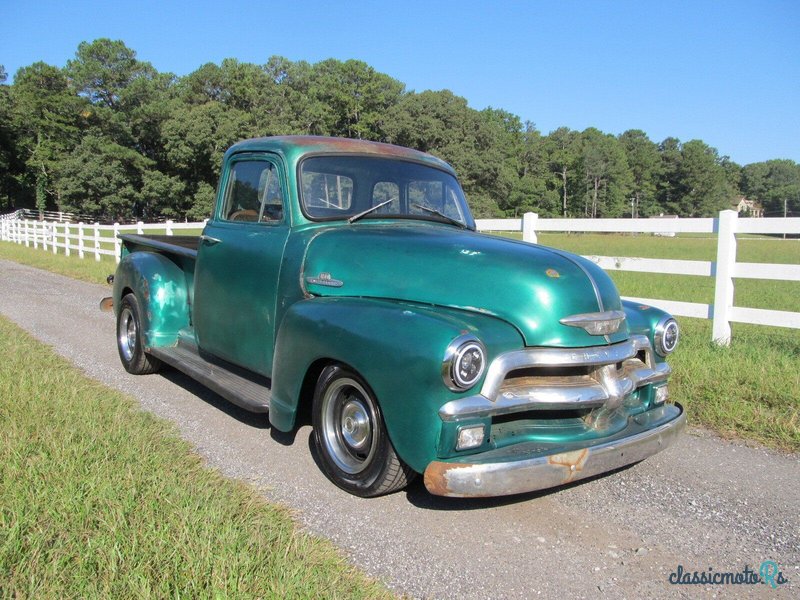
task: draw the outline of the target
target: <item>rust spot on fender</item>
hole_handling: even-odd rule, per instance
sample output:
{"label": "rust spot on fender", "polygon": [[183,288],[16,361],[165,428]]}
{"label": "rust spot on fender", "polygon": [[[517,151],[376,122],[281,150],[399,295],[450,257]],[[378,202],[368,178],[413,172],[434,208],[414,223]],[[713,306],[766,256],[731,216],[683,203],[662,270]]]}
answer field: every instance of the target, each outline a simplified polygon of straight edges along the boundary
{"label": "rust spot on fender", "polygon": [[589,448],[552,455],[548,457],[548,463],[553,466],[565,468],[567,470],[564,482],[571,482],[578,472],[582,471],[584,465],[589,455]]}

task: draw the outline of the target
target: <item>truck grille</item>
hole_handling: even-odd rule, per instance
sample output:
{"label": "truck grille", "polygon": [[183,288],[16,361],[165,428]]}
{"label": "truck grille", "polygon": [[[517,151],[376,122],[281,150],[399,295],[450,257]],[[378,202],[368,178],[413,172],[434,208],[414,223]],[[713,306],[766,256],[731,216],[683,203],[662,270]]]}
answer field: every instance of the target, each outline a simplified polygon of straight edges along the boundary
{"label": "truck grille", "polygon": [[[553,411],[573,411],[573,415],[585,415],[602,408],[607,414],[626,403],[639,403],[638,394],[633,393],[643,386],[666,380],[670,372],[667,363],[655,363],[649,339],[644,336],[632,336],[628,341],[610,346],[572,349],[527,349],[501,355],[491,364],[480,394],[450,402],[442,407],[439,412],[443,420],[459,420],[465,418],[489,416],[496,417],[517,413],[529,413],[536,419],[546,418],[545,413]],[[516,419],[523,416],[515,414]]]}

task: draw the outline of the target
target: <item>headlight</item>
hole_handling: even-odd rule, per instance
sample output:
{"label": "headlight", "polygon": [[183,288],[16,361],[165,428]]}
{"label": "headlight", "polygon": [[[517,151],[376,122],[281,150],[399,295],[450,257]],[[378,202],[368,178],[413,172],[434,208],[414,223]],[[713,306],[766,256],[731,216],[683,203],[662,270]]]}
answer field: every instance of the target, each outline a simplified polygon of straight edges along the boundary
{"label": "headlight", "polygon": [[664,317],[657,325],[655,331],[655,351],[662,356],[666,356],[674,351],[678,343],[679,337],[679,327],[676,321],[671,317]]}
{"label": "headlight", "polygon": [[472,387],[480,378],[485,370],[486,360],[485,350],[481,342],[474,337],[469,335],[457,337],[448,347],[442,364],[442,377],[448,388],[454,391],[461,391]]}

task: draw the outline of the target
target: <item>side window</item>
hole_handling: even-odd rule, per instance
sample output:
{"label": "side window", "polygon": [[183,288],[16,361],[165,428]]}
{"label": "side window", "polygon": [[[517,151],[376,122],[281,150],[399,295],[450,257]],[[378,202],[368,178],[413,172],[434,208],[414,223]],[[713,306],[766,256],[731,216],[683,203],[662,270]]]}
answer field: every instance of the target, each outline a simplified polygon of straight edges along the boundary
{"label": "side window", "polygon": [[227,183],[221,217],[227,221],[262,222],[276,222],[283,220],[283,198],[277,170],[272,163],[262,160],[241,160],[232,164]]}

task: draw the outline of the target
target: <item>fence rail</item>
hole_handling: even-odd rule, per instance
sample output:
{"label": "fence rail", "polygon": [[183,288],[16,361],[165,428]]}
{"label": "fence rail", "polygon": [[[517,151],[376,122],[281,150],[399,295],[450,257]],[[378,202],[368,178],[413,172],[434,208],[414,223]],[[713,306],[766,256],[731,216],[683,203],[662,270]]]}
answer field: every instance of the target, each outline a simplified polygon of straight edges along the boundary
{"label": "fence rail", "polygon": [[[527,213],[520,219],[495,219],[477,220],[479,231],[508,232],[521,232],[524,241],[536,243],[540,232],[572,232],[649,233],[660,235],[674,235],[678,233],[707,233],[717,237],[716,261],[670,260],[592,255],[586,257],[604,269],[662,274],[707,276],[715,279],[714,304],[706,304],[660,299],[625,297],[630,300],[659,307],[675,315],[713,320],[712,337],[718,344],[730,344],[732,322],[747,323],[800,329],[800,312],[778,311],[733,306],[735,278],[789,281],[800,281],[800,265],[748,263],[736,263],[737,234],[800,234],[800,218],[738,218],[737,212],[728,210],[720,213],[718,218],[684,219],[541,219],[534,213]],[[107,225],[63,222],[24,218],[22,211],[0,217],[0,239],[56,253],[61,249],[68,256],[75,252],[81,258],[92,257],[99,262],[102,256],[113,256],[119,262],[121,246],[120,233],[144,233],[150,231],[163,231],[169,236],[181,231],[202,229],[206,222],[176,223],[170,221],[155,224]]]}

